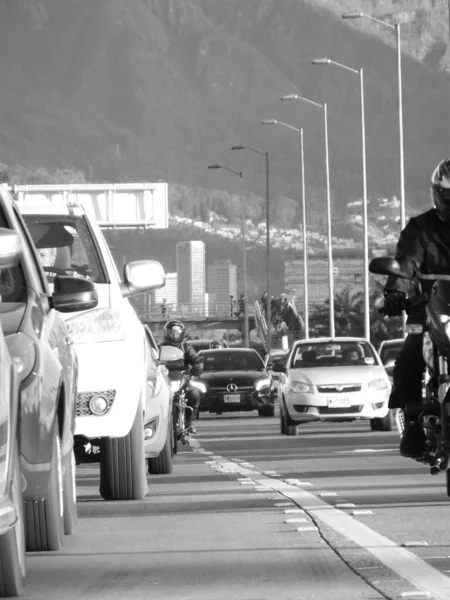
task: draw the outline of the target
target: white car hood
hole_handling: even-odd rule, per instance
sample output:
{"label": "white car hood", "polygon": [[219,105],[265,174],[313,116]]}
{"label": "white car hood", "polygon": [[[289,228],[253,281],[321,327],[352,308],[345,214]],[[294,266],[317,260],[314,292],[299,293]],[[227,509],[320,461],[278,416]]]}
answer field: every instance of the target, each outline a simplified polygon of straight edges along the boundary
{"label": "white car hood", "polygon": [[368,366],[361,365],[357,366],[331,366],[291,369],[290,372],[290,380],[301,381],[315,385],[340,384],[359,383],[368,382],[375,379],[382,378],[389,384],[389,380],[384,367],[378,365]]}

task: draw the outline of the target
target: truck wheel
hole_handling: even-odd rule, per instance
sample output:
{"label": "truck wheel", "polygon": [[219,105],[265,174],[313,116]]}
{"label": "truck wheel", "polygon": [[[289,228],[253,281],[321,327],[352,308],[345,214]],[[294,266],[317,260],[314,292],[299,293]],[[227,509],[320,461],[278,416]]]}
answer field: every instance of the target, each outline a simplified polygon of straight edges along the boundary
{"label": "truck wheel", "polygon": [[75,532],[77,524],[76,484],[76,469],[74,452],[72,451],[64,460],[64,473],[63,478],[64,486],[63,490],[64,510],[64,531],[65,535],[71,535]]}
{"label": "truck wheel", "polygon": [[26,547],[28,551],[57,551],[61,549],[64,529],[63,479],[61,455],[61,445],[59,436],[56,436],[54,444],[49,486],[47,497],[43,500],[35,501],[25,501],[24,505],[26,540]]}
{"label": "truck wheel", "polygon": [[123,438],[104,438],[101,443],[100,456],[100,494],[104,500],[137,500],[145,497],[147,490],[147,485],[145,469],[144,426],[143,414],[139,404],[131,431]]}
{"label": "truck wheel", "polygon": [[173,469],[172,459],[173,439],[173,428],[171,420],[170,420],[168,425],[165,444],[159,455],[154,458],[148,458],[148,472],[155,475],[164,474],[170,474]]}
{"label": "truck wheel", "polygon": [[19,455],[16,449],[16,454],[12,495],[12,500],[18,511],[18,519],[14,526],[6,533],[0,537],[0,597],[10,597],[20,595],[25,577],[26,571],[25,537],[22,492],[21,487],[22,483],[19,462]]}

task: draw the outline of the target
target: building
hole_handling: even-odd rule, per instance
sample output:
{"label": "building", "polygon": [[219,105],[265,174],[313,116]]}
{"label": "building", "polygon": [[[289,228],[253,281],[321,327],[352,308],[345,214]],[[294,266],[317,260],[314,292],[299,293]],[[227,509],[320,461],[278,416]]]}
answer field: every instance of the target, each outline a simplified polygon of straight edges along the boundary
{"label": "building", "polygon": [[218,313],[222,313],[228,317],[230,314],[230,295],[237,299],[237,269],[236,265],[232,264],[230,260],[226,259],[222,260],[216,260],[214,264],[207,267],[207,289],[209,296],[209,309],[211,314]]}
{"label": "building", "polygon": [[[363,257],[361,252],[361,257],[337,258],[333,259],[333,267],[334,289],[336,292],[346,286],[350,286],[354,289],[363,289]],[[327,258],[320,258],[308,257],[308,286],[309,302],[311,305],[323,302],[329,298],[328,263]],[[290,260],[285,263],[285,288],[288,295],[296,296],[296,305],[299,311],[303,312],[303,294],[304,287],[303,264],[303,259],[298,260]]]}
{"label": "building", "polygon": [[178,284],[178,309],[184,311],[192,312],[192,314],[204,314],[205,310],[205,294],[206,290],[205,279],[205,244],[201,241],[190,241],[186,242],[179,242],[176,247],[176,253]]}
{"label": "building", "polygon": [[169,316],[177,311],[178,289],[178,280],[177,273],[166,273],[166,282],[164,287],[151,291],[150,294],[152,310],[152,315],[155,317],[159,316],[159,313],[162,309],[161,305],[165,298],[166,310],[166,315],[160,315],[163,316]]}

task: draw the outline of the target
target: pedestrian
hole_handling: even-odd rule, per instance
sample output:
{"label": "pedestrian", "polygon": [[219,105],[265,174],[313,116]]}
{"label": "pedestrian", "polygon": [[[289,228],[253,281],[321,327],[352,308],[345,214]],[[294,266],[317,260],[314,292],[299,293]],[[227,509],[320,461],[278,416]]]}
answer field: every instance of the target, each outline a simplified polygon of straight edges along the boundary
{"label": "pedestrian", "polygon": [[234,297],[234,295],[230,295],[230,316],[234,316],[236,308],[236,301]]}
{"label": "pedestrian", "polygon": [[164,298],[161,304],[161,312],[163,319],[166,319],[167,317],[167,309],[166,298]]}

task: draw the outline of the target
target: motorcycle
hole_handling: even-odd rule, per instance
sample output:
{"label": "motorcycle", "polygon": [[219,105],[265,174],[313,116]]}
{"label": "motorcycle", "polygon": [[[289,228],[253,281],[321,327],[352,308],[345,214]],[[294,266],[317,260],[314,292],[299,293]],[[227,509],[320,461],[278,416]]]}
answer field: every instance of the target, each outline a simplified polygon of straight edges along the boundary
{"label": "motorcycle", "polygon": [[[426,437],[425,449],[418,461],[430,466],[430,472],[433,476],[445,471],[447,494],[450,498],[450,372],[449,368],[450,352],[450,274],[427,274],[417,273],[415,277],[410,277],[403,272],[399,263],[390,257],[376,257],[370,262],[369,271],[376,274],[393,276],[409,280],[414,284],[414,293],[405,299],[403,308],[408,313],[411,309],[424,308],[426,316],[425,326],[415,324],[410,326],[408,333],[423,334],[423,356],[426,367],[422,391],[421,402],[407,403],[405,410],[398,410],[396,419],[399,433],[402,434],[408,422],[415,421],[421,425]],[[424,290],[423,281],[435,282],[430,290]],[[379,312],[383,314],[382,307]]]}
{"label": "motorcycle", "polygon": [[182,351],[176,347],[162,346],[160,349],[160,363],[164,364],[169,373],[169,378],[171,382],[171,386],[174,393],[173,402],[174,453],[177,453],[177,443],[180,442],[184,445],[188,443],[189,429],[191,429],[186,427],[187,415],[190,410],[191,414],[194,409],[187,404],[187,394],[192,376],[191,374],[185,371],[184,355]]}

